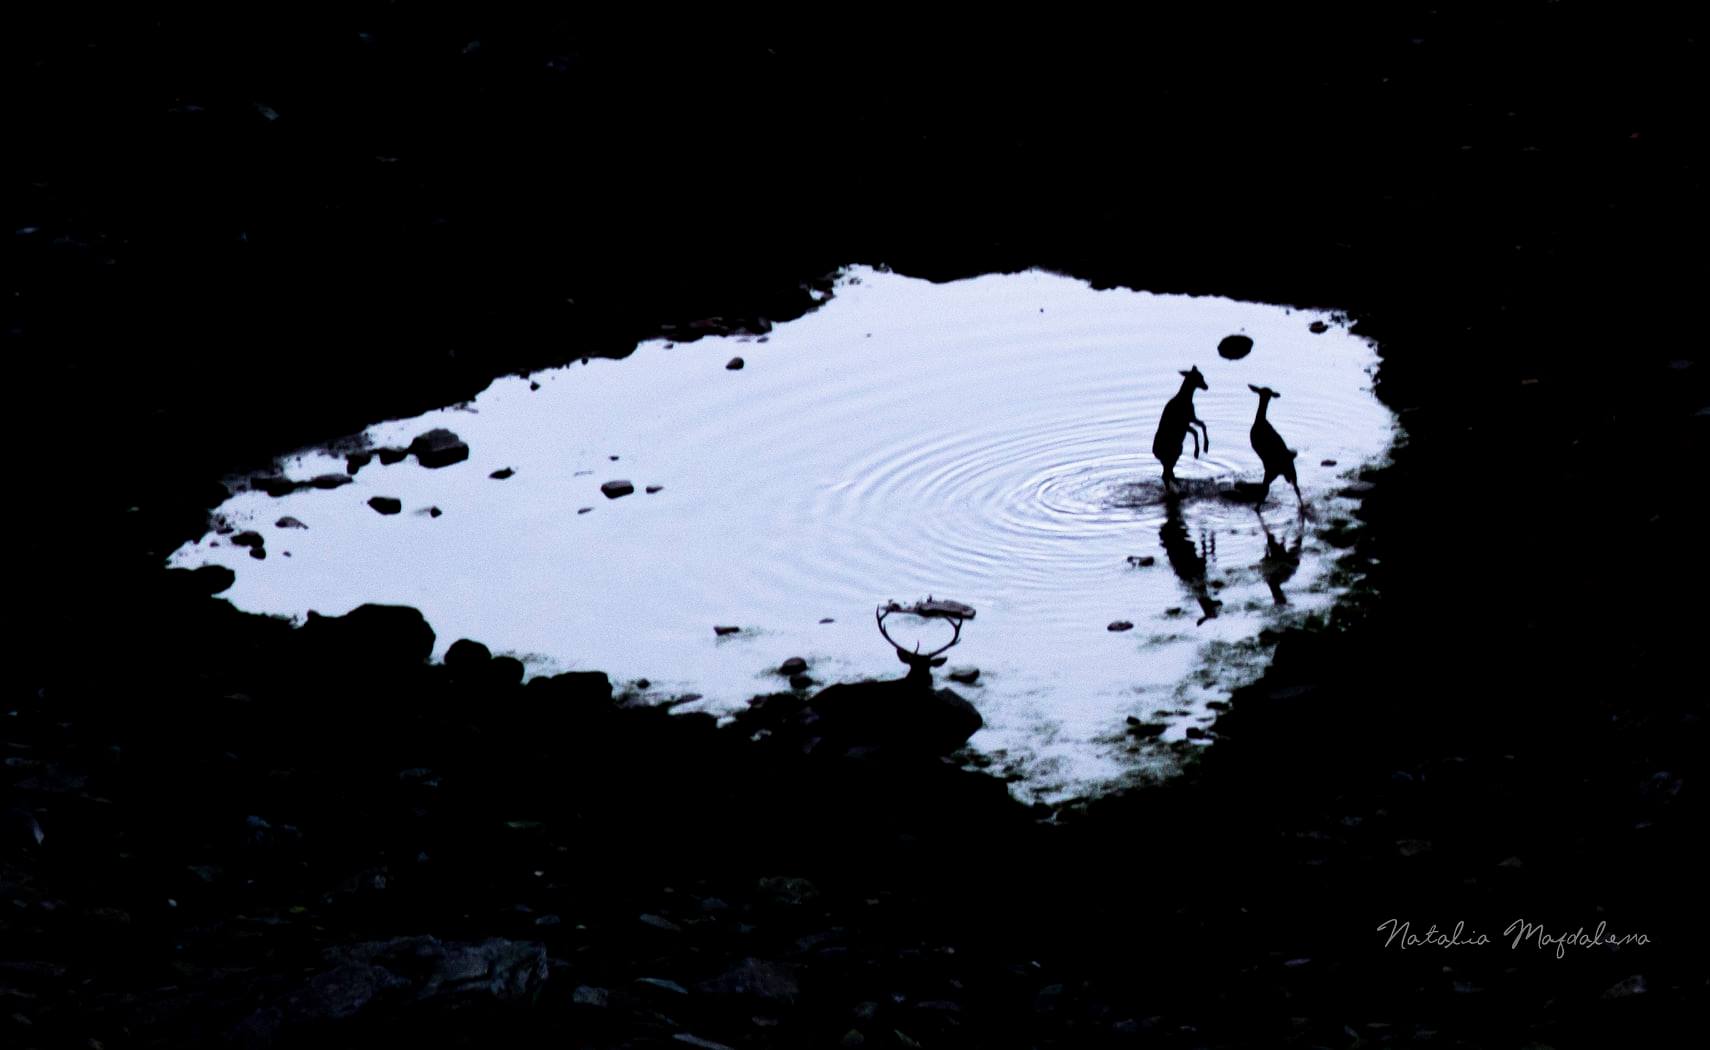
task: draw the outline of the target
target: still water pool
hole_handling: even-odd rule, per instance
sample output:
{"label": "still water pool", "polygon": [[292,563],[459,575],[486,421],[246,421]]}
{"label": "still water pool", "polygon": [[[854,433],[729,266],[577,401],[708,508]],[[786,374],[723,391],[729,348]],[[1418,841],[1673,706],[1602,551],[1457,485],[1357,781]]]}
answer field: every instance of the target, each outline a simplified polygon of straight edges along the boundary
{"label": "still water pool", "polygon": [[[904,672],[873,624],[877,602],[939,596],[977,608],[949,662],[981,669],[976,685],[956,685],[987,720],[970,745],[1015,778],[1018,795],[1055,800],[1163,767],[1167,749],[1133,747],[1124,719],[1168,722],[1167,742],[1211,716],[1206,706],[1264,667],[1259,631],[1330,606],[1338,596],[1320,529],[1350,512],[1349,477],[1387,454],[1396,420],[1370,393],[1376,351],[1327,314],[1219,299],[1096,289],[1070,278],[1036,271],[938,284],[859,267],[845,271],[819,309],[768,334],[641,344],[632,355],[498,380],[470,403],[371,427],[360,440],[375,447],[404,445],[429,428],[450,428],[471,449],[467,460],[431,470],[412,460],[363,466],[349,485],[276,497],[246,489],[217,509],[209,534],[172,554],[172,565],[226,564],[238,576],[225,597],[242,610],[299,617],[375,602],[419,607],[445,647],[465,636],[524,659],[532,674],[598,668],[660,700],[699,694],[682,709],[727,712],[787,684],[774,671],[787,657],[804,656],[818,682]],[[1193,364],[1209,383],[1194,401],[1211,449],[1176,466],[1189,494],[1170,509],[1150,443],[1161,411]],[[1218,493],[1263,473],[1247,436],[1258,401],[1248,384],[1277,389],[1268,417],[1297,454],[1308,517],[1280,481],[1260,511]],[[347,471],[343,452],[306,451],[279,464],[291,479]],[[950,636],[946,623],[890,619],[892,636],[932,648]],[[1216,348],[1233,333],[1252,339],[1251,353],[1229,361]],[[264,561],[230,541],[242,529],[265,536]],[[400,500],[401,514],[380,515],[367,502],[376,495]],[[635,492],[610,500],[600,486],[629,480]]]}

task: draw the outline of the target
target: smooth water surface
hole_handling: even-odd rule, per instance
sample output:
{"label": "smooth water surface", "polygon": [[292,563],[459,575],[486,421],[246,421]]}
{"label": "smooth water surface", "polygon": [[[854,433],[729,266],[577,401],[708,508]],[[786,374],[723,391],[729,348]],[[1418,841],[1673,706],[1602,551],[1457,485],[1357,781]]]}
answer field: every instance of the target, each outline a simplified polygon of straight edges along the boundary
{"label": "smooth water surface", "polygon": [[[854,268],[818,310],[759,337],[710,337],[689,344],[644,343],[627,360],[600,359],[494,384],[471,403],[369,429],[373,446],[404,445],[430,427],[448,427],[470,445],[470,459],[441,469],[371,463],[340,489],[299,491],[283,498],[242,490],[215,513],[220,528],[172,555],[173,565],[227,564],[238,576],[226,597],[245,611],[337,615],[365,602],[415,605],[445,647],[464,636],[524,658],[532,673],[603,669],[620,685],[645,675],[650,698],[702,695],[684,709],[735,710],[756,694],[788,687],[773,670],[788,657],[805,656],[818,682],[904,671],[875,628],[872,608],[885,599],[953,598],[977,608],[949,662],[982,670],[976,686],[956,685],[988,722],[971,744],[1017,776],[1019,794],[1052,799],[1088,791],[1160,761],[1124,737],[1124,717],[1170,721],[1169,741],[1210,716],[1205,705],[1263,668],[1260,630],[1333,603],[1330,549],[1316,531],[1352,509],[1338,489],[1390,446],[1395,419],[1369,392],[1376,352],[1325,314],[1211,298],[1094,290],[1078,280],[1034,271],[940,284]],[[1170,513],[1150,446],[1160,412],[1191,364],[1209,381],[1194,403],[1210,432],[1211,450],[1176,466],[1192,492]],[[1262,475],[1247,435],[1258,400],[1248,383],[1280,390],[1269,418],[1295,450],[1311,517],[1302,520],[1286,482],[1277,482],[1261,514],[1215,491]],[[933,648],[950,635],[946,623],[892,617],[891,634]],[[343,456],[313,451],[282,463],[293,479],[345,470]],[[269,557],[259,561],[231,543],[230,529],[261,531]],[[1217,355],[1218,341],[1237,332],[1255,340],[1251,354],[1233,362]],[[400,498],[404,512],[384,517],[366,504],[375,495]],[[601,483],[629,479],[635,494],[607,500]],[[741,633],[718,638],[714,625],[740,625]],[[277,528],[286,515],[308,528]]]}

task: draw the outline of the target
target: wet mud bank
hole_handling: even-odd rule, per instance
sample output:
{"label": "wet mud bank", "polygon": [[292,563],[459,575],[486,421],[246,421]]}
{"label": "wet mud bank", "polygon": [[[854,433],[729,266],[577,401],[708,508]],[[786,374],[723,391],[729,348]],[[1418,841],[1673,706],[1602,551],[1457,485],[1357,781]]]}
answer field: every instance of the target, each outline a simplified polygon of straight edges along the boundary
{"label": "wet mud bank", "polygon": [[[1692,500],[1705,451],[1706,366],[1673,307],[1692,289],[1663,231],[1702,227],[1700,205],[1679,193],[1699,169],[1677,113],[1691,59],[1672,38],[1533,12],[1543,23],[1434,21],[1404,5],[1393,24],[1287,36],[1286,56],[1242,66],[1210,101],[1171,96],[1153,140],[1205,152],[1218,116],[1295,164],[1268,182],[1213,164],[1190,179],[1147,164],[1147,189],[1180,205],[1161,218],[1073,132],[1039,119],[1001,159],[1079,202],[1066,209],[972,179],[926,118],[860,134],[875,167],[921,173],[865,202],[819,208],[820,181],[756,214],[820,214],[776,252],[734,248],[699,221],[715,198],[766,206],[769,195],[728,176],[633,229],[554,256],[535,237],[575,226],[541,180],[503,198],[535,222],[438,207],[463,193],[442,160],[410,195],[382,181],[417,159],[376,138],[348,155],[311,132],[291,147],[337,160],[310,213],[381,216],[294,229],[296,192],[249,197],[192,180],[172,192],[188,221],[174,230],[73,163],[40,163],[21,205],[23,365],[31,433],[55,435],[55,462],[32,476],[5,740],[0,1019],[8,1045],[359,1045],[377,1038],[471,1045],[553,1036],[582,1045],[1613,1045],[1681,1029],[1703,987],[1704,710],[1695,668],[1703,578]],[[527,688],[475,652],[460,668],[426,665],[420,625],[396,614],[316,633],[238,614],[160,559],[201,524],[207,478],[352,429],[372,413],[416,411],[475,393],[494,374],[561,361],[546,340],[605,332],[610,345],[806,310],[814,280],[851,260],[936,279],[1039,264],[1105,283],[1346,308],[1382,348],[1379,392],[1409,435],[1365,497],[1351,547],[1368,583],[1323,629],[1288,633],[1263,681],[1236,693],[1189,775],[1168,786],[1050,812],[1017,805],[998,782],[924,756],[810,754],[611,698],[596,676]],[[228,71],[200,99],[166,91],[158,114],[109,117],[132,143],[183,117],[167,185],[234,141],[250,161],[274,156],[293,109],[235,85]],[[559,98],[551,77],[594,75],[512,39],[481,72],[520,97]],[[1512,951],[1500,935],[1514,919],[1650,936],[1642,948]],[[117,66],[92,67],[81,48],[47,51],[44,79],[98,99]],[[1486,932],[1496,946],[1385,948],[1381,922]],[[1301,113],[1340,128],[1369,163],[1345,172],[1297,130]],[[421,56],[463,25],[370,54],[351,25],[349,70]],[[1587,59],[1616,51],[1624,73],[1599,94],[1574,87]],[[722,268],[642,256],[631,244],[686,243]],[[1030,126],[1009,114],[975,120],[957,143],[1016,140],[980,132]],[[1323,51],[1364,56],[1307,78],[1293,64]],[[274,177],[259,166],[220,169],[245,193]],[[480,277],[468,248],[493,274],[451,296],[436,273]],[[438,129],[393,123],[404,142],[433,143]],[[799,130],[799,141],[844,160],[844,145]],[[452,313],[469,339],[425,340]],[[928,173],[968,190],[948,206]],[[915,73],[897,92],[929,93],[937,81]],[[609,126],[595,146],[636,147]],[[786,46],[795,85],[815,80]],[[1244,92],[1275,73],[1276,93]]]}

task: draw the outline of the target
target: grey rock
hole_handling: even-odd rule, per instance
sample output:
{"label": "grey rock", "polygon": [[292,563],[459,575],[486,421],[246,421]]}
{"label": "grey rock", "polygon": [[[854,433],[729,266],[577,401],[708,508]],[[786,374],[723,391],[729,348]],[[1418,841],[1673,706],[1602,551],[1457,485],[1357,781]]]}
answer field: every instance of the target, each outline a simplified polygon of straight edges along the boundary
{"label": "grey rock", "polygon": [[800,993],[800,967],[790,964],[749,957],[744,959],[731,969],[696,986],[697,991],[706,994],[745,997],[761,1000],[770,1003],[793,1004]]}
{"label": "grey rock", "polygon": [[284,516],[277,520],[275,524],[276,528],[285,529],[306,529],[309,527],[300,520],[291,516]]}
{"label": "grey rock", "polygon": [[727,370],[741,370],[745,363],[741,357],[734,357],[729,360],[725,366]]}
{"label": "grey rock", "polygon": [[688,996],[688,990],[678,983],[666,979],[651,977],[642,977],[636,979],[634,983],[641,986],[645,990],[651,990],[664,992],[674,995]]}
{"label": "grey rock", "polygon": [[1133,623],[1125,620],[1118,620],[1112,622],[1107,626],[1107,630],[1113,632],[1122,632],[1130,630],[1134,627]]}
{"label": "grey rock", "polygon": [[800,657],[790,657],[779,666],[777,673],[786,676],[798,675],[807,670],[808,665],[805,659]]}
{"label": "grey rock", "polygon": [[610,994],[607,989],[591,986],[583,985],[577,987],[572,994],[572,1002],[577,1005],[604,1008],[609,1004]]}
{"label": "grey rock", "polygon": [[605,482],[601,486],[602,493],[609,499],[616,499],[634,492],[634,485],[630,481],[618,479]]}
{"label": "grey rock", "polygon": [[379,997],[428,1003],[462,1000],[514,1001],[530,997],[548,977],[547,957],[542,944],[495,939],[476,943],[444,943],[429,935],[357,944],[329,950],[322,956],[325,968],[265,1008],[251,1015],[240,1027],[240,1037],[253,1044],[270,1045],[290,1030],[355,1017]]}
{"label": "grey rock", "polygon": [[980,669],[976,667],[958,667],[950,670],[948,676],[951,680],[962,684],[973,685],[980,677]]}
{"label": "grey rock", "polygon": [[417,436],[407,450],[414,455],[421,466],[434,469],[441,468],[469,458],[469,447],[452,431],[442,428],[435,428]]}
{"label": "grey rock", "polygon": [[382,515],[395,515],[401,512],[402,507],[401,500],[390,497],[376,496],[367,501],[368,505]]}

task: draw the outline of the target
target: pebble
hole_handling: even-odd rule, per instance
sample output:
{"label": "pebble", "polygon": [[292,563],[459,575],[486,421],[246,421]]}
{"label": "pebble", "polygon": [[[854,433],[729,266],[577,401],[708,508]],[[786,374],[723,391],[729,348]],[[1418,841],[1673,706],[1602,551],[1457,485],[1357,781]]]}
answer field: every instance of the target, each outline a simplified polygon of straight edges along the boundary
{"label": "pebble", "polygon": [[634,486],[630,481],[618,479],[605,482],[601,486],[602,493],[609,499],[616,499],[634,492]]}
{"label": "pebble", "polygon": [[1121,632],[1129,630],[1133,628],[1133,623],[1125,620],[1117,620],[1108,625],[1107,630],[1113,632]]}
{"label": "pebble", "polygon": [[725,366],[727,370],[741,370],[744,366],[744,360],[740,357],[733,357]]}
{"label": "pebble", "polygon": [[402,508],[401,500],[389,497],[377,496],[367,501],[368,505],[382,515],[394,515],[400,513]]}

